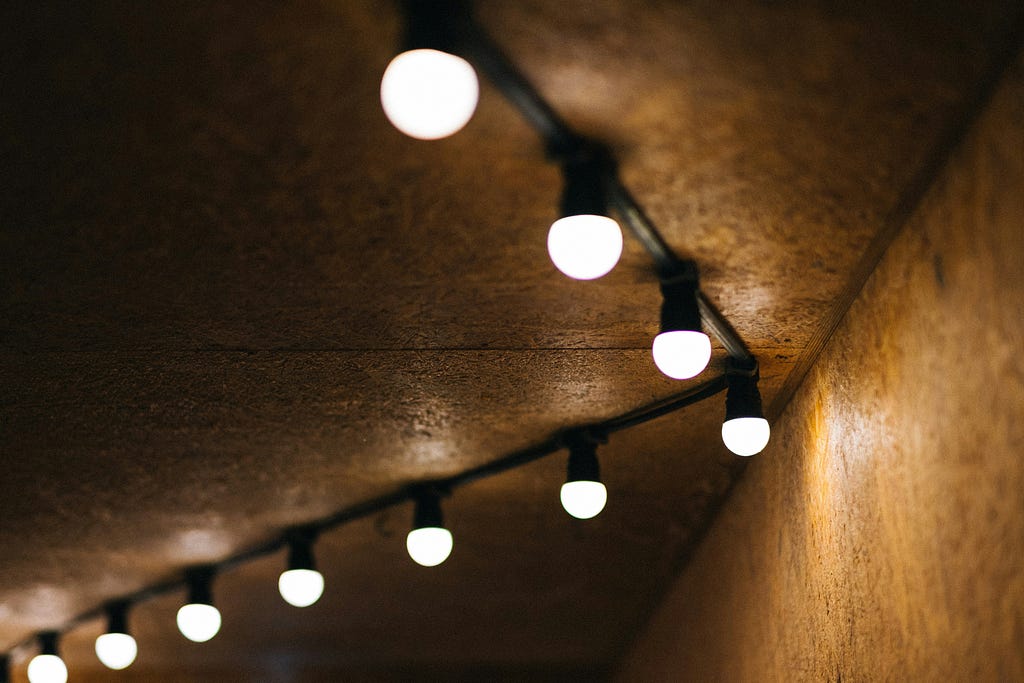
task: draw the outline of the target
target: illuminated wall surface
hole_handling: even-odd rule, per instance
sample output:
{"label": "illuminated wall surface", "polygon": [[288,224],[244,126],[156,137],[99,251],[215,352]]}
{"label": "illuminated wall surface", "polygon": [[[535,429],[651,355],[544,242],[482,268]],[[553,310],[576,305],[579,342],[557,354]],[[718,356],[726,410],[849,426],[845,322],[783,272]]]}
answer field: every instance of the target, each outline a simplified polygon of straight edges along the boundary
{"label": "illuminated wall surface", "polygon": [[1019,59],[886,254],[772,432],[772,443],[751,464],[693,559],[624,663],[622,680],[804,680],[827,681],[882,680],[1024,680],[1024,60]]}

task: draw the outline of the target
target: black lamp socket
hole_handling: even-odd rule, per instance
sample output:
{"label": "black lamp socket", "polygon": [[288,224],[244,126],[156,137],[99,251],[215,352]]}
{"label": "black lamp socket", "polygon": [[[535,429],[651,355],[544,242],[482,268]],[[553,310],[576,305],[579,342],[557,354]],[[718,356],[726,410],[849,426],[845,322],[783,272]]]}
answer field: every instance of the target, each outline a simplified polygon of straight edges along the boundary
{"label": "black lamp socket", "polygon": [[741,375],[729,375],[728,379],[729,385],[726,397],[726,421],[737,418],[752,417],[763,417],[762,402],[757,383],[757,378]]}
{"label": "black lamp socket", "polygon": [[187,574],[186,579],[188,583],[188,600],[189,604],[204,604],[213,605],[211,584],[212,584],[213,573],[212,569],[205,568],[190,570]]}
{"label": "black lamp socket", "polygon": [[435,492],[428,491],[418,494],[416,501],[414,512],[413,529],[417,529],[431,527],[444,527],[443,518],[440,502],[440,496]]}
{"label": "black lamp socket", "polygon": [[680,331],[702,331],[701,320],[697,297],[698,283],[696,278],[681,278],[668,282],[662,283],[661,288],[663,296],[663,301],[661,311],[661,332]]}
{"label": "black lamp socket", "polygon": [[570,445],[567,472],[567,482],[584,481],[591,481],[600,482],[599,462],[596,453],[596,444],[589,442],[581,442]]}

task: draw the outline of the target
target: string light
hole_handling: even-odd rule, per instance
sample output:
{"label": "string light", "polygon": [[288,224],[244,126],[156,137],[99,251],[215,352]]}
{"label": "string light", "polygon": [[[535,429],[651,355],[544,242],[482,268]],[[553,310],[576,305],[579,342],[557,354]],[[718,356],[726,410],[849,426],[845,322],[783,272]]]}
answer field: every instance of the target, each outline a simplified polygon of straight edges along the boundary
{"label": "string light", "polygon": [[406,544],[409,555],[418,564],[428,567],[438,566],[448,558],[453,548],[453,538],[451,532],[444,526],[439,494],[435,491],[427,489],[419,493],[415,504],[413,528],[408,534]]}
{"label": "string light", "polygon": [[412,0],[406,3],[406,50],[394,58],[387,67],[381,81],[380,98],[385,115],[398,130],[416,139],[434,140],[450,136],[463,128],[475,112],[479,97],[479,81],[473,66],[457,54],[459,42],[458,20],[466,11],[461,3],[450,0],[436,0],[425,2]]}
{"label": "string light", "polygon": [[663,301],[661,315],[661,333],[655,337],[652,347],[652,354],[656,365],[664,374],[674,379],[689,379],[701,373],[708,365],[711,355],[710,337],[702,332],[700,314],[696,298],[697,286],[696,274],[687,274],[662,283]]}
{"label": "string light", "polygon": [[729,373],[729,386],[726,398],[726,416],[722,426],[722,438],[727,448],[736,455],[751,456],[761,452],[768,443],[770,436],[770,425],[763,415],[762,404],[756,377]]}
{"label": "string light", "polygon": [[186,578],[188,585],[188,602],[179,609],[177,615],[177,624],[180,632],[189,640],[199,643],[209,641],[219,632],[221,625],[221,616],[219,610],[213,605],[211,586],[213,575],[212,569],[206,568],[192,569],[187,573]]}
{"label": "string light", "polygon": [[568,514],[579,519],[590,519],[599,514],[605,507],[607,500],[607,489],[600,479],[599,465],[596,453],[596,443],[587,435],[581,435],[570,441],[569,450],[567,481],[561,486],[560,497],[562,505]]}
{"label": "string light", "polygon": [[30,683],[66,683],[68,676],[68,669],[58,653],[58,632],[49,631],[39,634],[40,652],[29,663],[27,673]]}
{"label": "string light", "polygon": [[289,539],[288,569],[280,575],[278,583],[279,591],[283,599],[289,604],[296,607],[307,607],[317,602],[324,592],[324,577],[315,567],[312,545],[314,539],[311,532],[294,532]]}
{"label": "string light", "polygon": [[[656,365],[667,375],[681,380],[697,376],[707,367],[711,354],[710,338],[702,331],[702,318],[721,341],[735,366],[726,377],[720,376],[657,403],[585,428],[566,444],[550,442],[520,451],[449,477],[367,501],[310,524],[302,533],[291,531],[271,543],[239,553],[215,564],[185,572],[188,600],[177,612],[178,629],[190,640],[203,643],[218,634],[222,617],[212,602],[211,583],[216,570],[277,551],[286,544],[289,549],[288,569],[278,578],[281,596],[292,605],[309,606],[322,597],[324,578],[314,567],[312,545],[318,532],[414,500],[414,523],[405,543],[412,559],[423,566],[435,566],[447,560],[453,548],[452,533],[444,526],[439,492],[511,470],[569,446],[568,475],[559,495],[564,509],[575,518],[588,519],[600,514],[607,501],[607,489],[600,480],[594,435],[629,428],[700,401],[728,388],[722,435],[727,448],[740,455],[751,455],[764,449],[770,434],[757,387],[757,363],[735,331],[707,299],[699,295],[696,265],[678,258],[618,179],[615,163],[605,147],[577,136],[473,22],[463,0],[404,0],[407,25],[406,50],[392,61],[382,78],[381,101],[388,119],[403,132],[420,139],[436,139],[459,131],[473,115],[480,92],[475,69],[460,55],[462,47],[543,137],[550,157],[561,161],[565,184],[561,201],[561,218],[552,224],[548,237],[549,254],[558,269],[570,277],[585,280],[599,278],[615,267],[622,250],[622,229],[608,214],[608,200],[613,199],[618,214],[654,260],[662,283],[661,331],[651,346]],[[96,654],[107,667],[118,669],[128,667],[137,657],[137,643],[127,631],[126,616],[129,605],[181,587],[178,581],[145,589],[108,607],[108,630],[96,640]],[[39,634],[41,653],[29,663],[30,683],[66,683],[68,669],[57,654],[57,631]],[[9,654],[0,658],[0,683],[9,680]],[[75,618],[72,625],[96,617],[94,610]]]}
{"label": "string light", "polygon": [[115,670],[123,670],[129,666],[135,661],[138,651],[137,642],[127,631],[127,617],[128,603],[122,601],[110,604],[107,609],[108,623],[107,632],[98,636],[95,642],[95,651],[98,658],[106,667]]}
{"label": "string light", "polygon": [[618,223],[608,216],[606,185],[611,169],[610,157],[594,146],[586,146],[573,153],[563,165],[564,187],[561,204],[562,217],[554,222],[549,231],[547,243],[550,259],[563,274],[578,280],[592,280],[603,276],[612,270],[621,256],[623,245],[622,233]]}

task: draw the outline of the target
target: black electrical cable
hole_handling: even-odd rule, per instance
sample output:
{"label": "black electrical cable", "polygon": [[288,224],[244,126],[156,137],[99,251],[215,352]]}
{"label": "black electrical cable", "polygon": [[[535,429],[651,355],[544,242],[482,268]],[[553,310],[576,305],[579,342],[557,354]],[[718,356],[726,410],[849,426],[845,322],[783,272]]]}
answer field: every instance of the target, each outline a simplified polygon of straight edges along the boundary
{"label": "black electrical cable", "polygon": [[697,301],[702,320],[720,341],[733,362],[733,372],[744,371],[752,375],[757,373],[758,365],[756,357],[751,353],[742,339],[726,319],[698,288],[697,295]]}
{"label": "black electrical cable", "polygon": [[469,20],[463,46],[466,57],[481,70],[544,140],[546,151],[551,158],[559,159],[572,153],[583,143],[583,139],[573,131],[531,84],[475,22]]}
{"label": "black electrical cable", "polygon": [[672,250],[632,195],[617,176],[609,180],[609,194],[612,202],[623,221],[638,239],[655,262],[659,276],[664,280],[676,276],[678,272],[686,267],[684,262]]}

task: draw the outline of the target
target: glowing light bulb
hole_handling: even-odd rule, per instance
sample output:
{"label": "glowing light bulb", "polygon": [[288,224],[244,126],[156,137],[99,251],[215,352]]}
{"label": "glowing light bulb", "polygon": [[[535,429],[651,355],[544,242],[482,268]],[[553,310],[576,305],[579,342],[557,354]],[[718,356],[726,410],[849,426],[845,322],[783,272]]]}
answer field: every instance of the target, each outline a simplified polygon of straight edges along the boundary
{"label": "glowing light bulb", "polygon": [[125,669],[135,661],[138,651],[138,647],[134,638],[128,633],[127,618],[130,603],[126,601],[109,603],[106,608],[108,619],[107,631],[96,638],[95,645],[95,651],[99,659],[106,667],[116,670]]}
{"label": "glowing light bulb", "polygon": [[283,572],[279,578],[279,591],[283,599],[288,603],[296,607],[307,607],[317,602],[324,592],[324,576],[319,572],[312,569],[291,569]]}
{"label": "glowing light bulb", "polygon": [[727,448],[736,455],[745,456],[751,456],[761,452],[766,446],[770,438],[770,427],[768,421],[762,417],[738,417],[724,421],[722,428],[722,438]]}
{"label": "glowing light bulb", "polygon": [[441,527],[422,527],[411,530],[407,537],[407,550],[411,558],[420,565],[428,567],[439,565],[448,558],[453,548],[453,537],[449,530]]}
{"label": "glowing light bulb", "polygon": [[451,533],[444,525],[439,492],[432,489],[424,489],[416,495],[412,531],[407,535],[406,547],[411,558],[420,565],[430,567],[438,565],[447,559],[453,549],[453,538]]}
{"label": "glowing light bulb", "polygon": [[289,552],[287,569],[280,575],[278,585],[280,594],[285,601],[296,607],[308,607],[319,600],[324,590],[324,576],[316,570],[313,550],[313,544],[317,535],[315,529],[294,529],[288,534]]}
{"label": "glowing light bulb", "polygon": [[572,516],[579,519],[590,519],[599,514],[605,507],[607,500],[607,489],[603,483],[595,481],[571,481],[562,485],[560,492],[560,498],[563,508]]}
{"label": "glowing light bulb", "polygon": [[191,641],[199,643],[209,641],[219,632],[221,625],[221,614],[214,605],[199,603],[191,603],[183,606],[177,611],[177,624],[180,632]]}
{"label": "glowing light bulb", "polygon": [[566,437],[569,453],[566,482],[561,486],[560,497],[562,505],[568,514],[579,519],[589,519],[594,517],[604,509],[607,501],[607,489],[600,479],[600,468],[597,456],[597,441],[601,439],[588,431],[570,433]]}
{"label": "glowing light bulb", "polygon": [[95,649],[97,657],[107,667],[114,670],[122,670],[131,665],[137,657],[138,649],[135,639],[130,634],[109,632],[98,636],[95,642]]}
{"label": "glowing light bulb", "polygon": [[381,82],[381,102],[387,118],[400,131],[416,139],[431,140],[447,137],[462,129],[473,115],[479,98],[479,83],[475,70],[466,60],[446,52],[430,49],[416,49],[399,54],[389,63]]}
{"label": "glowing light bulb", "polygon": [[691,330],[674,330],[660,333],[654,340],[652,347],[654,361],[661,372],[674,379],[689,379],[701,373],[707,366],[711,357],[711,343],[709,337],[702,332]]}
{"label": "glowing light bulb", "polygon": [[770,435],[770,425],[764,417],[758,383],[757,367],[730,366],[728,376],[728,391],[726,395],[726,413],[722,428],[723,442],[730,451],[739,456],[752,456],[762,451],[769,441]]}
{"label": "glowing light bulb", "polygon": [[59,656],[52,654],[41,654],[34,657],[29,663],[27,673],[30,683],[66,683],[68,676],[67,666]]}
{"label": "glowing light bulb", "polygon": [[564,274],[577,280],[591,280],[601,277],[611,271],[617,263],[622,253],[623,241],[621,229],[616,221],[606,216],[585,214],[568,216],[555,221],[550,228],[547,245],[552,262]]}

